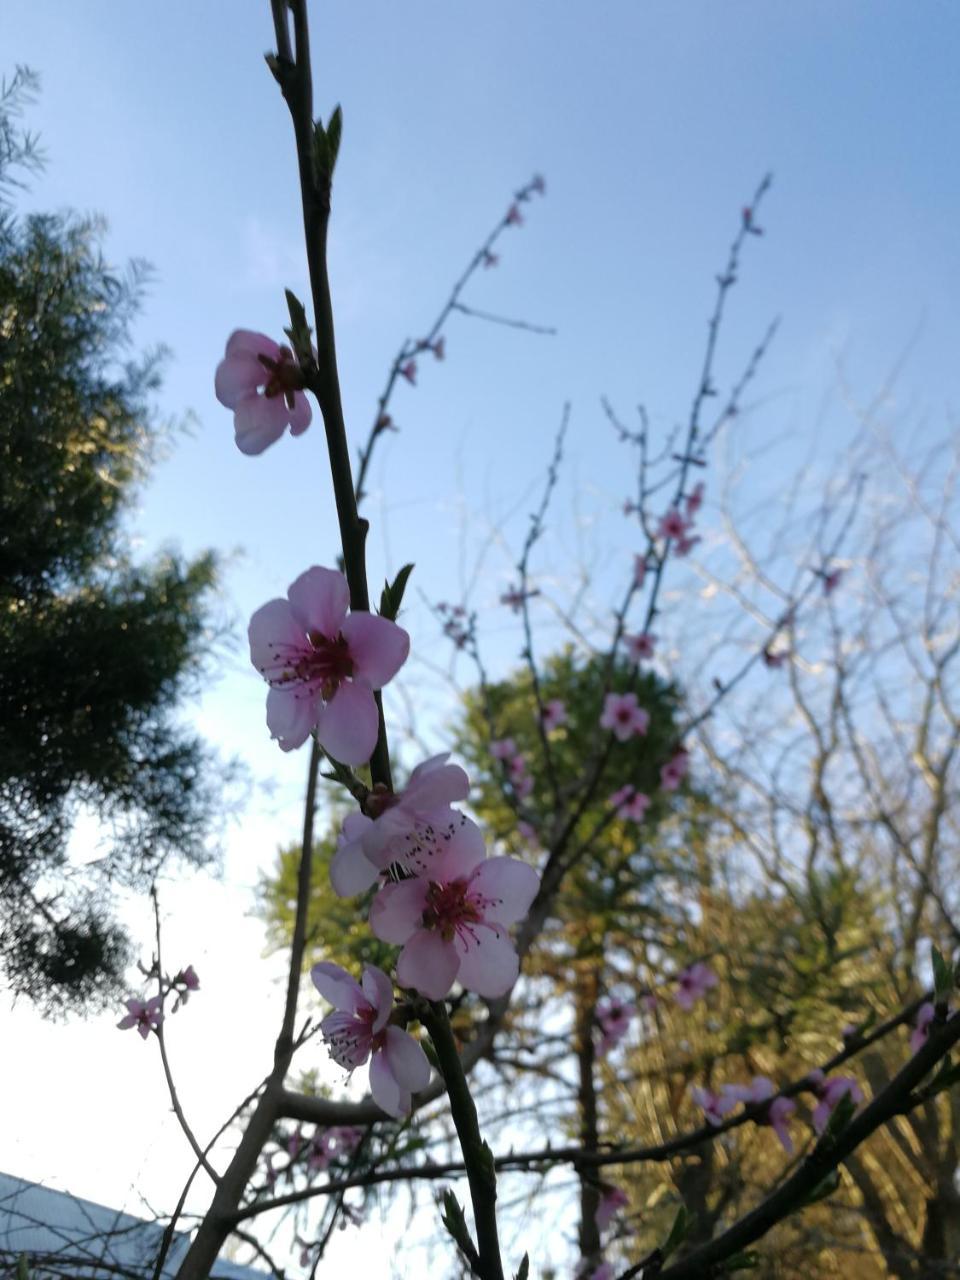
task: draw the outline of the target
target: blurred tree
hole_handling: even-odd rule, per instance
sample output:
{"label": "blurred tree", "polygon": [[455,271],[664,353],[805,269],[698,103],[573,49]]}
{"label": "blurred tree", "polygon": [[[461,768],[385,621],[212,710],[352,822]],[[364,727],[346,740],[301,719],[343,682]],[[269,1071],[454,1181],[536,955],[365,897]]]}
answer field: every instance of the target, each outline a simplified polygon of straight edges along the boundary
{"label": "blurred tree", "polygon": [[[9,204],[21,173],[37,161],[35,142],[18,128],[19,113],[36,82],[21,69],[0,93],[0,726],[0,910],[0,958],[10,987],[50,1012],[101,1002],[114,993],[128,958],[125,936],[110,910],[112,885],[144,887],[173,851],[197,864],[207,858],[213,798],[203,744],[175,722],[176,705],[211,646],[209,603],[216,569],[211,554],[189,561],[170,553],[147,563],[133,564],[122,520],[153,459],[161,431],[148,402],[159,384],[158,356],[121,361],[142,295],[143,267],[134,265],[123,279],[114,274],[100,255],[101,224],[66,214],[17,217]],[[70,836],[82,811],[92,813],[112,837],[107,852],[71,854]]]}

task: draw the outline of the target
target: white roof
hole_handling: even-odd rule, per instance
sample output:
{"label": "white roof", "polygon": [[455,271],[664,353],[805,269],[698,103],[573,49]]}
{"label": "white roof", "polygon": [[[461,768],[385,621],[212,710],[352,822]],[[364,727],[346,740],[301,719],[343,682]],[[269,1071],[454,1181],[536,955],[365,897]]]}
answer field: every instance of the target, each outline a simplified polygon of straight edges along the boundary
{"label": "white roof", "polygon": [[[166,1224],[146,1220],[0,1172],[0,1263],[10,1267],[22,1253],[27,1255],[31,1280],[49,1280],[68,1276],[80,1280],[106,1280],[128,1276],[151,1278]],[[264,1272],[225,1260],[218,1260],[211,1274],[214,1280],[263,1280]],[[189,1233],[175,1233],[161,1274],[164,1280],[172,1280],[189,1244]]]}

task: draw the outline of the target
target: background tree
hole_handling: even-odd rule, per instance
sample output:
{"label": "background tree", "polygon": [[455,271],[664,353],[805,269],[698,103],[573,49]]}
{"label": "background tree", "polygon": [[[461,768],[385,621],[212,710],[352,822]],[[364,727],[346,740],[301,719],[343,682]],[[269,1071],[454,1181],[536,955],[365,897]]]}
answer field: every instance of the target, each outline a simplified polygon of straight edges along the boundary
{"label": "background tree", "polygon": [[[125,935],[110,911],[112,890],[119,885],[143,889],[172,852],[196,864],[208,859],[215,769],[200,741],[176,722],[177,703],[196,679],[213,640],[211,602],[216,563],[209,553],[191,561],[173,553],[135,564],[123,520],[164,436],[150,403],[159,383],[159,354],[129,358],[131,325],[143,298],[144,269],[136,263],[120,276],[101,257],[102,224],[68,214],[17,216],[7,203],[0,219],[0,806],[0,955],[9,985],[52,1011],[113,997],[128,959]],[[37,155],[31,139],[18,130],[17,114],[34,83],[28,73],[17,72],[0,104],[0,201],[10,201],[19,175]],[[80,865],[70,854],[69,839],[80,811],[90,811],[110,834],[106,851]]]}

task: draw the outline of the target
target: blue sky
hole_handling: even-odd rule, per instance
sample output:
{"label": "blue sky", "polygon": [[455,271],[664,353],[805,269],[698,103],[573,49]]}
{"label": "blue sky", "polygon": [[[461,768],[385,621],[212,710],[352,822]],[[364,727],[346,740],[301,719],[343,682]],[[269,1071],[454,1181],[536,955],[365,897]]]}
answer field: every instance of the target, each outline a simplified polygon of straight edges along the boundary
{"label": "blue sky", "polygon": [[[428,327],[461,267],[522,183],[542,171],[548,192],[504,243],[500,268],[482,274],[466,298],[478,307],[558,327],[552,339],[454,318],[444,364],[424,362],[418,388],[400,387],[392,409],[403,433],[387,438],[373,470],[371,581],[414,559],[416,585],[432,599],[456,599],[480,544],[495,535],[474,600],[501,661],[515,650],[496,607],[564,401],[574,404],[567,466],[557,502],[558,519],[579,517],[593,552],[627,543],[620,518],[623,460],[600,414],[599,395],[606,392],[626,416],[640,399],[662,429],[683,418],[696,381],[713,284],[743,204],[768,168],[776,178],[725,327],[719,373],[734,377],[773,315],[784,319],[745,416],[744,453],[776,437],[779,451],[757,462],[757,481],[773,493],[817,440],[826,452],[852,429],[836,389],[840,373],[865,401],[900,361],[895,408],[907,420],[942,422],[958,399],[960,175],[956,166],[960,11],[954,3],[678,1],[497,0],[484,4],[311,3],[317,108],[326,116],[339,100],[345,121],[330,243],[347,427],[359,442],[397,345]],[[159,407],[170,416],[195,413],[194,427],[157,471],[132,522],[145,547],[242,549],[226,577],[226,603],[239,623],[310,564],[332,562],[336,527],[319,426],[253,460],[234,450],[230,415],[213,400],[213,372],[230,330],[240,325],[280,335],[284,284],[306,296],[289,117],[261,56],[273,43],[267,0],[169,0],[161,5],[4,0],[0,21],[6,68],[23,61],[42,73],[43,91],[29,121],[42,135],[49,162],[24,207],[99,210],[109,218],[109,257],[145,256],[156,269],[137,339],[173,350]],[[245,833],[231,835],[227,870],[242,890],[296,828],[303,759],[281,757],[262,727],[263,693],[239,646],[217,689],[195,713],[202,728],[281,788],[269,803],[257,792]],[[436,645],[436,627],[414,598],[408,619],[416,653]],[[571,533],[553,544],[554,564],[582,544]],[[107,1195],[112,1156],[96,1186],[74,1186],[82,1194]],[[429,703],[442,719],[445,692]]]}

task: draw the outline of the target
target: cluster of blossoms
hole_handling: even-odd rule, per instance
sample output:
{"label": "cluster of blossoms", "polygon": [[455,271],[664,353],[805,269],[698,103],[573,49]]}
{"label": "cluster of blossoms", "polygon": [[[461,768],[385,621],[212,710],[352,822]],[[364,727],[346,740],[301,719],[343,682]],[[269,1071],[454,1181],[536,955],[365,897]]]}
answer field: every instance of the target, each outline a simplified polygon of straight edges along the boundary
{"label": "cluster of blossoms", "polygon": [[286,1144],[286,1150],[292,1164],[300,1159],[301,1155],[306,1156],[306,1167],[310,1174],[325,1170],[335,1161],[351,1155],[363,1138],[363,1130],[354,1126],[339,1125],[326,1128],[317,1127],[309,1139],[305,1138],[299,1127],[290,1134]]}
{"label": "cluster of blossoms", "polygon": [[673,553],[681,557],[687,555],[700,540],[699,536],[692,533],[696,516],[703,502],[704,488],[703,483],[698,483],[686,498],[682,508],[673,506],[661,518],[657,527],[657,536],[672,546]]}
{"label": "cluster of blossoms", "polygon": [[[367,814],[353,813],[345,821],[331,866],[331,882],[339,896],[353,896],[380,884],[370,908],[370,926],[378,939],[401,946],[396,971],[399,985],[434,1000],[444,999],[455,983],[490,998],[506,994],[518,977],[519,961],[506,928],[524,917],[540,885],[537,875],[527,864],[510,857],[488,857],[481,831],[453,805],[466,798],[470,784],[464,771],[440,754],[415,768],[405,789],[397,795],[375,790],[370,797]],[[410,1094],[425,1087],[430,1073],[417,1043],[389,1021],[393,1003],[391,981],[374,966],[366,967],[361,985],[335,965],[317,965],[311,973],[316,986],[337,1010],[321,1026],[334,1059],[351,1070],[371,1057],[370,1082],[374,1098],[387,1113],[397,1115],[409,1110]]]}
{"label": "cluster of blossoms", "polygon": [[468,613],[465,607],[461,605],[452,606],[444,602],[436,604],[436,613],[443,621],[443,632],[452,641],[456,648],[464,650],[473,638],[474,624],[474,616]]}
{"label": "cluster of blossoms", "polygon": [[[184,969],[179,970],[173,978],[167,978],[162,981],[163,992],[145,1001],[130,999],[124,1002],[128,1012],[117,1025],[118,1029],[127,1030],[135,1027],[145,1041],[152,1030],[159,1028],[164,1018],[164,1000],[172,995],[174,999],[172,1012],[176,1013],[180,1006],[186,1004],[190,993],[199,990],[199,978],[191,964]],[[156,976],[156,967],[148,972],[148,976]]]}
{"label": "cluster of blossoms", "polygon": [[732,1084],[723,1085],[719,1091],[696,1087],[691,1090],[691,1098],[703,1111],[708,1124],[716,1127],[741,1103],[748,1106],[768,1103],[762,1119],[771,1126],[787,1154],[792,1154],[794,1149],[787,1123],[796,1110],[796,1104],[792,1099],[778,1094],[774,1084],[768,1077],[756,1076],[748,1085]]}

